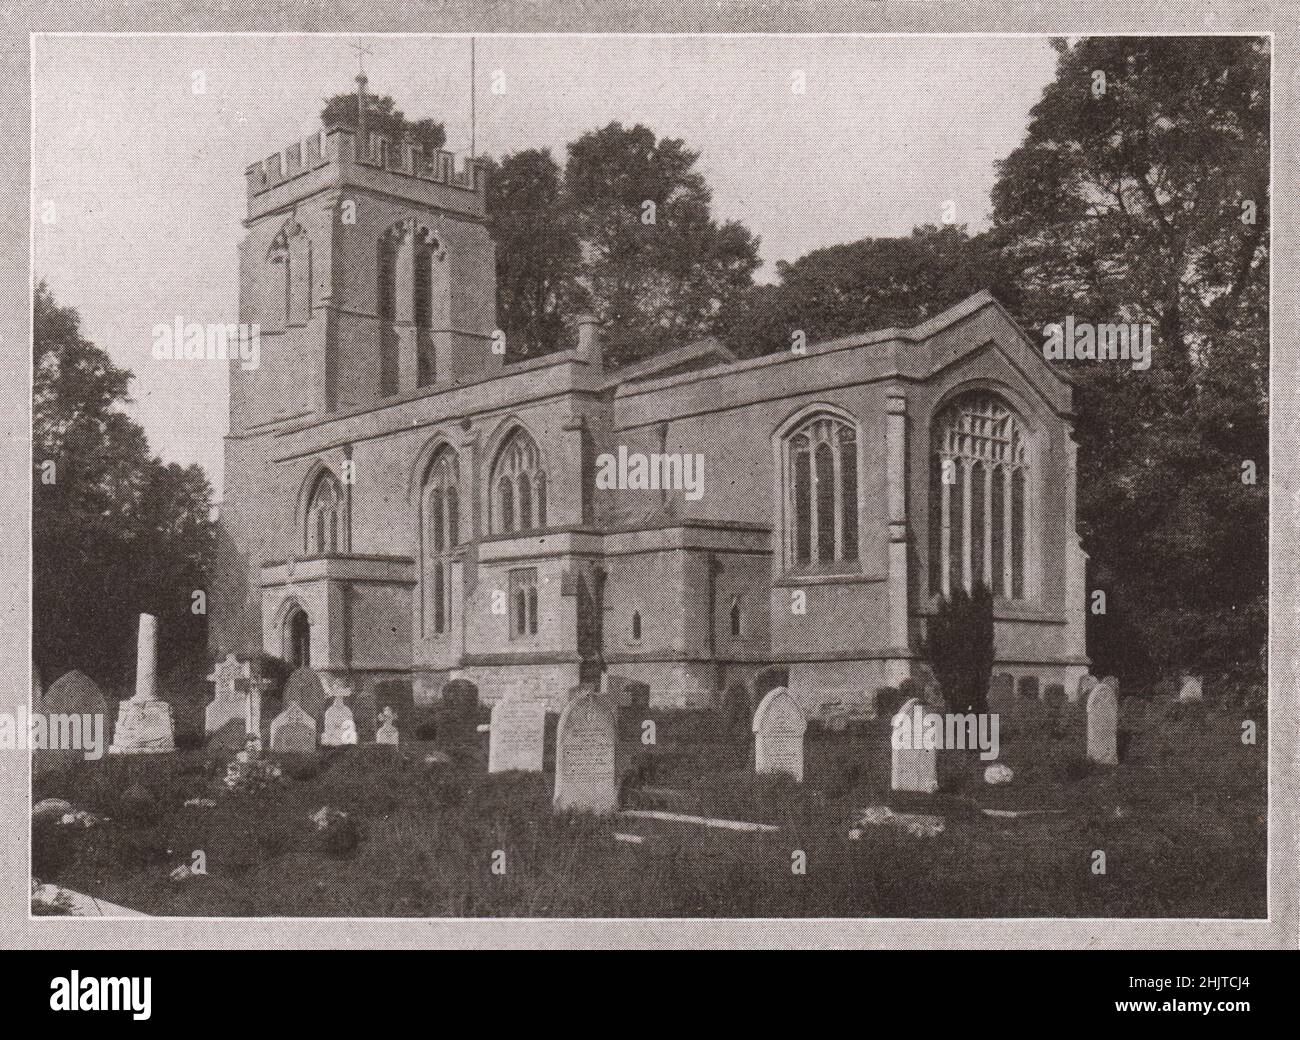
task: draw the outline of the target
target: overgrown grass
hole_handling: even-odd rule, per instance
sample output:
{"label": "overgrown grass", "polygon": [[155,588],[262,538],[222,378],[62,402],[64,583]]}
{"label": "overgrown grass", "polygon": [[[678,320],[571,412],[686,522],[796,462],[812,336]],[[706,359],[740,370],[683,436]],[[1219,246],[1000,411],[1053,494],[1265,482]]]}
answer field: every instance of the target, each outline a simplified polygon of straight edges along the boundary
{"label": "overgrown grass", "polygon": [[[329,750],[283,762],[283,779],[254,796],[229,792],[221,785],[229,755],[199,750],[88,763],[36,778],[36,798],[59,797],[111,821],[85,830],[43,825],[36,830],[36,876],[152,914],[192,916],[934,916],[1261,917],[1265,914],[1265,719],[1254,747],[1241,744],[1241,713],[1125,699],[1121,716],[1124,756],[1118,768],[1091,767],[1084,759],[1084,724],[1079,707],[1024,704],[1001,726],[1001,757],[1016,773],[1011,785],[988,786],[977,754],[943,753],[941,794],[932,799],[900,799],[889,792],[889,733],[883,720],[833,734],[809,728],[804,784],[755,775],[745,766],[747,750],[708,712],[654,712],[620,721],[620,763],[629,773],[627,804],[778,825],[779,832],[751,834],[636,819],[553,815],[550,806],[554,719],[549,720],[546,774],[486,774],[487,736],[473,730],[487,716],[434,718],[438,740]],[[869,826],[857,842],[846,836],[863,807],[882,804],[945,816],[946,831],[930,840]],[[355,842],[319,834],[309,816],[324,806],[346,812],[355,825]],[[173,883],[169,872],[193,861],[198,850],[205,856],[208,874]],[[1002,819],[982,815],[978,808],[1065,810],[1058,814]],[[656,722],[656,744],[641,743],[645,716]],[[1107,874],[1092,874],[1093,850],[1106,852]],[[643,845],[614,841],[614,831],[643,835]],[[426,753],[444,751],[452,764],[425,765]],[[215,798],[215,808],[185,808],[191,798]],[[806,854],[806,874],[791,870],[796,849]]]}

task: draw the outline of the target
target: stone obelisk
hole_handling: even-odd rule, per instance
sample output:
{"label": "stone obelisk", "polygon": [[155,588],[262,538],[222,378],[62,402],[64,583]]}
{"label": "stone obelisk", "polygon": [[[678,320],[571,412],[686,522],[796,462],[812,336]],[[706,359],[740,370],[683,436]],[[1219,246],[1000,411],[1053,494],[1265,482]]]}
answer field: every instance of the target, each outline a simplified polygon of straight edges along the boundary
{"label": "stone obelisk", "polygon": [[119,710],[112,744],[108,750],[113,754],[165,753],[175,751],[173,722],[171,706],[156,697],[157,618],[148,614],[140,614],[137,655],[136,692],[132,698],[119,702]]}

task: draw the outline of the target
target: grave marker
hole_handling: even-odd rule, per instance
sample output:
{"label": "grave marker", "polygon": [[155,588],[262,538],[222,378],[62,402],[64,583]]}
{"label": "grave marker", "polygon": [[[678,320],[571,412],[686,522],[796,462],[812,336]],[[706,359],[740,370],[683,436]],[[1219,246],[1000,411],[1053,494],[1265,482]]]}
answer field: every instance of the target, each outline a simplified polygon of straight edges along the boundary
{"label": "grave marker", "polygon": [[512,770],[542,772],[546,707],[545,702],[509,696],[493,705],[491,712],[488,772],[494,773]]}
{"label": "grave marker", "polygon": [[568,702],[560,716],[556,734],[556,757],[554,807],[557,811],[573,809],[601,813],[612,812],[617,806],[616,781],[616,723],[613,713],[605,702],[592,693],[585,693]]}
{"label": "grave marker", "polygon": [[752,724],[755,752],[755,772],[760,773],[786,773],[802,783],[804,771],[804,738],[807,722],[804,712],[785,687],[777,687],[768,692],[763,698],[755,712]]}
{"label": "grave marker", "polygon": [[1103,681],[1090,691],[1087,702],[1087,756],[1090,760],[1107,765],[1118,765],[1117,740],[1118,706],[1115,691]]}
{"label": "grave marker", "polygon": [[272,751],[289,753],[314,752],[317,746],[316,734],[317,728],[316,720],[302,708],[298,702],[294,701],[270,724],[270,746]]}
{"label": "grave marker", "polygon": [[918,698],[912,698],[902,706],[892,720],[891,735],[891,786],[894,791],[916,792],[930,794],[938,790],[937,771],[937,752],[933,749],[924,749],[922,737],[926,707]]}

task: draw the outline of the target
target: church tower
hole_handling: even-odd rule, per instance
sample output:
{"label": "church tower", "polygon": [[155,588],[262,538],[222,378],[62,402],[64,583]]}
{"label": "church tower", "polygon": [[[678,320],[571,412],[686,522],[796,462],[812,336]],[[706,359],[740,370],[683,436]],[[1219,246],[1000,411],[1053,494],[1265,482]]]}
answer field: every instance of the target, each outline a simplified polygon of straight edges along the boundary
{"label": "church tower", "polygon": [[240,321],[260,326],[260,366],[252,372],[231,368],[231,432],[238,433],[286,420],[373,407],[417,393],[422,388],[455,383],[502,363],[491,347],[495,324],[495,251],[486,226],[486,170],[471,158],[458,168],[451,152],[419,150],[410,140],[393,140],[366,128],[366,76],[357,75],[359,127],[328,127],[247,168],[247,231],[240,258]]}

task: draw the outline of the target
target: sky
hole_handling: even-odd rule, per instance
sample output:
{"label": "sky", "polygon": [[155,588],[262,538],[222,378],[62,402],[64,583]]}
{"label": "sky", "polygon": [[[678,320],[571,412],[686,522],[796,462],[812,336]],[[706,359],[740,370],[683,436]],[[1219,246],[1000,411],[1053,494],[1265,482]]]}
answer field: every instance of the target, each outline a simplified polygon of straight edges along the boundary
{"label": "sky", "polygon": [[[409,118],[431,117],[446,123],[448,149],[464,154],[470,147],[470,39],[463,36],[159,35],[155,36],[40,36],[33,41],[34,271],[48,282],[58,302],[79,309],[84,334],[134,374],[130,414],[144,427],[154,452],[167,461],[202,464],[221,498],[222,439],[227,431],[227,371],[223,362],[171,362],[152,359],[153,327],[181,316],[187,322],[234,323],[238,310],[237,252],[246,204],[243,169],[318,128],[323,98],[356,88],[357,42],[373,51],[364,58],[371,93],[390,95]],[[712,188],[715,218],[739,220],[762,239],[760,280],[773,280],[776,260],[795,260],[813,249],[872,236],[907,235],[917,224],[941,222],[946,201],[973,232],[987,226],[996,163],[1021,143],[1032,107],[1055,72],[1055,52],[1040,37],[674,36],[592,36],[476,37],[477,151],[494,155],[544,146],[562,163],[568,142],[613,120],[644,124],[661,137],[678,137],[702,154],[697,166]],[[804,93],[793,90],[795,73],[803,73]]]}

